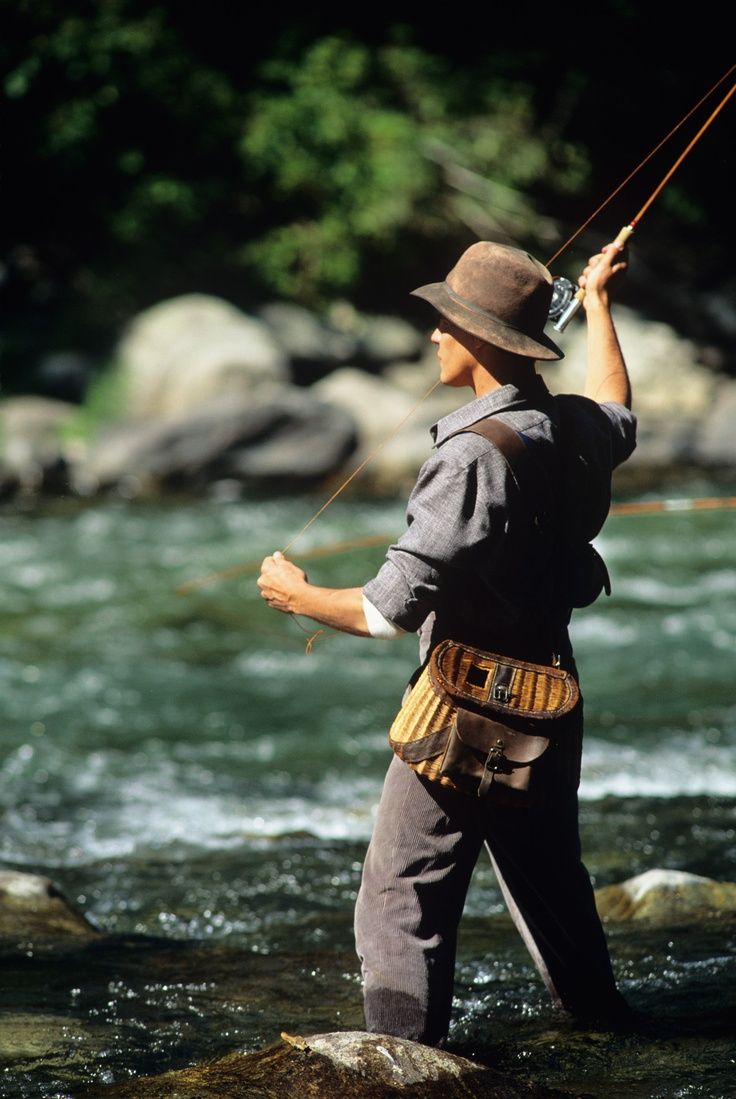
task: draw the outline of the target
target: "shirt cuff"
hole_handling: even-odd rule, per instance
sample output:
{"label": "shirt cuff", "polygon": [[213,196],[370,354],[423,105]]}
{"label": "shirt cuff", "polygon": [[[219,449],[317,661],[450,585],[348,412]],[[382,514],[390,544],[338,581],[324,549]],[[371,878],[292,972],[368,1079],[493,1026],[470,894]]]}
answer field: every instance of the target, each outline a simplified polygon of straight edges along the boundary
{"label": "shirt cuff", "polygon": [[402,635],[405,631],[400,628],[384,617],[370,601],[363,594],[363,610],[370,635],[375,638],[382,639],[392,639]]}

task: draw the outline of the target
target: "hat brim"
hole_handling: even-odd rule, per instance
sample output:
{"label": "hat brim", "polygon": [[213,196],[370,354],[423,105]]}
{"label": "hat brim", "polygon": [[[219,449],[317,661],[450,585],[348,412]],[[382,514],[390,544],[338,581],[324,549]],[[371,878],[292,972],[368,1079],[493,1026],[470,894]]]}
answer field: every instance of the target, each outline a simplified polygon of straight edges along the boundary
{"label": "hat brim", "polygon": [[410,293],[427,301],[443,316],[454,322],[462,329],[492,344],[515,354],[540,360],[561,360],[565,355],[554,342],[542,331],[534,339],[510,326],[481,308],[470,305],[457,297],[445,282],[423,285]]}

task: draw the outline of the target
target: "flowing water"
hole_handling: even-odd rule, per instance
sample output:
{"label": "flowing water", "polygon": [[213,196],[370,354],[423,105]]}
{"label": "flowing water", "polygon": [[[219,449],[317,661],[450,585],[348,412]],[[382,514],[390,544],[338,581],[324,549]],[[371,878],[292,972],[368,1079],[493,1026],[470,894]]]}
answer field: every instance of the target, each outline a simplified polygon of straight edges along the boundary
{"label": "flowing water", "polygon": [[[309,655],[300,625],[262,606],[252,574],[179,594],[178,584],[282,546],[313,512],[315,501],[304,499],[248,503],[218,500],[150,505],[111,501],[4,510],[0,543],[3,589],[0,671],[3,696],[0,866],[47,875],[106,935],[87,943],[0,942],[4,976],[0,998],[1,1095],[73,1097],[94,1086],[270,1043],[280,1034],[362,1027],[360,991],[350,925],[360,866],[389,753],[385,733],[415,660],[415,639],[379,643],[338,635],[318,638]],[[736,882],[736,588],[734,511],[691,512],[611,517],[598,543],[613,576],[614,595],[577,614],[573,630],[588,714],[581,812],[586,861],[598,887],[661,866]],[[659,1023],[657,1038],[580,1033],[554,1020],[534,971],[507,917],[491,870],[481,862],[474,878],[462,928],[452,1043],[521,1076],[606,1099],[736,1095],[736,929],[732,923],[650,929],[609,925],[611,950],[621,987],[632,1004]],[[403,528],[401,503],[337,502],[298,543],[292,556],[313,545]],[[358,585],[378,568],[383,551],[366,549],[311,562],[310,578],[333,585]]]}

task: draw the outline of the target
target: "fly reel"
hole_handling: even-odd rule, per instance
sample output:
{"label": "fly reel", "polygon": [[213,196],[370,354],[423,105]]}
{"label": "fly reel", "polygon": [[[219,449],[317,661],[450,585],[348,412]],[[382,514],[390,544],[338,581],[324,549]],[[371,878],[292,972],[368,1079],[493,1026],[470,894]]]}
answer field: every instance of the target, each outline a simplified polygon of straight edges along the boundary
{"label": "fly reel", "polygon": [[583,299],[576,296],[579,288],[567,278],[561,276],[553,278],[553,289],[548,316],[549,320],[554,321],[553,327],[555,331],[562,332],[580,307]]}

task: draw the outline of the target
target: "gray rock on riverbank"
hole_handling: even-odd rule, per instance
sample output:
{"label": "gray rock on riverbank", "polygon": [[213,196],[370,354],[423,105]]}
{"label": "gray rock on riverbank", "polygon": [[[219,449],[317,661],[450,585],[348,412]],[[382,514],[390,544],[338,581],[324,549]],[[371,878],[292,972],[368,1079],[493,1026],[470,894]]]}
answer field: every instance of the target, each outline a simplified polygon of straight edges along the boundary
{"label": "gray rock on riverbank", "polygon": [[122,375],[126,419],[146,421],[163,421],[181,418],[216,396],[249,397],[272,390],[291,380],[288,356],[265,323],[244,313],[232,304],[208,295],[191,294],[161,302],[143,312],[131,322],[118,345],[115,357]]}
{"label": "gray rock on riverbank", "polygon": [[[727,429],[729,415],[736,409],[736,380],[705,363],[710,356],[707,348],[700,348],[663,323],[648,321],[629,308],[621,306],[615,309],[616,326],[631,378],[638,423],[638,442],[636,450],[624,468],[626,475],[689,467],[706,471],[736,469],[736,435]],[[586,364],[586,325],[582,322],[570,326],[559,340],[566,357],[562,362],[542,369],[550,387],[555,393],[580,391]]]}
{"label": "gray rock on riverbank", "polygon": [[353,420],[341,410],[293,387],[284,386],[254,399],[225,394],[216,395],[187,414],[160,421],[115,424],[99,436],[73,474],[76,489],[88,495],[114,487],[130,496],[164,494],[167,490],[199,491],[216,482],[226,481],[261,490],[298,491],[323,480],[353,452],[356,440]]}
{"label": "gray rock on riverbank", "polygon": [[72,456],[62,437],[63,430],[76,414],[76,406],[57,399],[30,395],[10,398],[0,402],[0,497],[18,492],[26,496],[46,492],[62,491],[68,483],[68,469]]}

